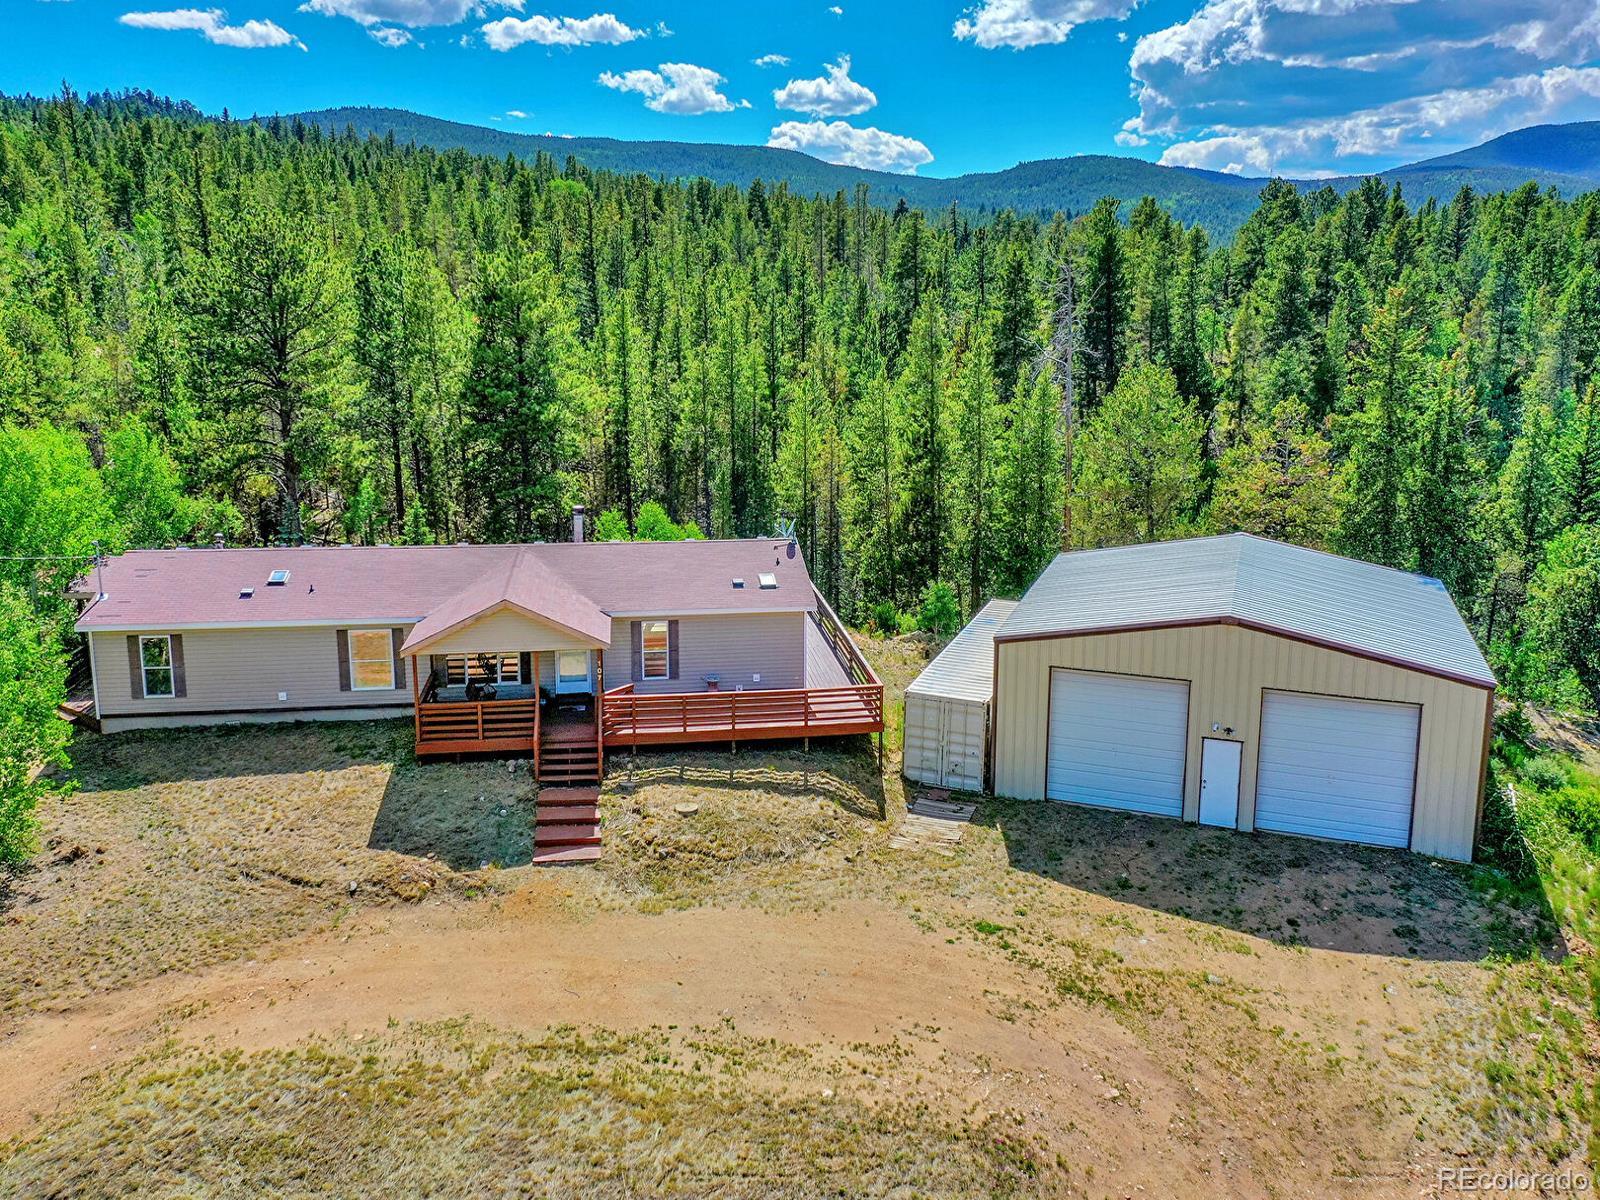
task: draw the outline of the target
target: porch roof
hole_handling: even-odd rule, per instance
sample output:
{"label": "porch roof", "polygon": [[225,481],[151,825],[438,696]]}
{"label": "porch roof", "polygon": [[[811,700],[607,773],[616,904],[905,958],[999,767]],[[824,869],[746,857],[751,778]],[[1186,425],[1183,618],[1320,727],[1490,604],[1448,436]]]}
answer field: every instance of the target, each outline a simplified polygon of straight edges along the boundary
{"label": "porch roof", "polygon": [[564,631],[598,648],[610,645],[611,619],[594,601],[575,590],[526,549],[496,565],[476,581],[442,602],[413,626],[400,651],[407,655],[422,653],[448,635],[492,613],[507,609]]}

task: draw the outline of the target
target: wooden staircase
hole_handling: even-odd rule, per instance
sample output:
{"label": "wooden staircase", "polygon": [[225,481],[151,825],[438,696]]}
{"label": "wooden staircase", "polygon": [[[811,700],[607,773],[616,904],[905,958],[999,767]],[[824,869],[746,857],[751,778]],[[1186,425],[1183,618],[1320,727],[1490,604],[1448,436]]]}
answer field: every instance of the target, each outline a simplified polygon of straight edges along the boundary
{"label": "wooden staircase", "polygon": [[537,865],[558,865],[596,861],[601,855],[597,785],[559,787],[543,786],[538,793],[534,852],[531,861]]}
{"label": "wooden staircase", "polygon": [[550,740],[541,743],[539,759],[539,782],[558,787],[598,784],[600,780],[600,750],[595,740],[589,739],[584,741]]}

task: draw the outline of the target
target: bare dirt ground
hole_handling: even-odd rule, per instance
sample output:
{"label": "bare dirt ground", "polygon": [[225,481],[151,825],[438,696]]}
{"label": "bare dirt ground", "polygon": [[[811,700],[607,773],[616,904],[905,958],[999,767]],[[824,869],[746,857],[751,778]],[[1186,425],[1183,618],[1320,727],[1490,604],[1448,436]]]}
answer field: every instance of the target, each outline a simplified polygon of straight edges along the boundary
{"label": "bare dirt ground", "polygon": [[1506,1069],[1555,1038],[1580,1063],[1595,1015],[1569,1012],[1544,975],[1563,947],[1549,914],[1509,905],[1485,873],[1377,851],[1215,831],[1057,806],[985,802],[953,858],[886,846],[904,796],[865,745],[660,754],[613,762],[603,798],[607,853],[596,867],[548,871],[525,866],[532,785],[502,763],[415,765],[401,725],[269,728],[91,739],[76,749],[81,791],[45,812],[49,850],[0,898],[0,1196],[227,1195],[881,1196],[1432,1195],[1438,1166],[1576,1164],[1586,1135],[1548,1096],[1498,1085]]}

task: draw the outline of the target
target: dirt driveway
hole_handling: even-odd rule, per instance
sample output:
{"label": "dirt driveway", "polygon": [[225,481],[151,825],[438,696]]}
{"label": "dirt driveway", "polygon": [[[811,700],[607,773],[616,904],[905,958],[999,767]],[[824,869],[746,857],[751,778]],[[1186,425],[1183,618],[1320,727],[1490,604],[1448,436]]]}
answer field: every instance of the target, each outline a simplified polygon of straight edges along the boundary
{"label": "dirt driveway", "polygon": [[83,790],[47,813],[52,848],[35,871],[12,882],[0,920],[0,1050],[9,1066],[0,1109],[1,1195],[361,1194],[375,1180],[432,1195],[1353,1195],[1430,1195],[1440,1164],[1570,1162],[1582,1143],[1551,1104],[1496,1088],[1494,1064],[1518,1053],[1529,1013],[1552,1011],[1540,974],[1559,947],[1546,915],[1503,906],[1477,873],[1392,854],[1233,834],[1051,806],[987,804],[953,856],[888,847],[898,789],[858,750],[646,757],[607,782],[607,852],[599,867],[550,872],[520,865],[531,787],[501,764],[414,766],[390,727],[329,726],[109,738],[79,749]]}

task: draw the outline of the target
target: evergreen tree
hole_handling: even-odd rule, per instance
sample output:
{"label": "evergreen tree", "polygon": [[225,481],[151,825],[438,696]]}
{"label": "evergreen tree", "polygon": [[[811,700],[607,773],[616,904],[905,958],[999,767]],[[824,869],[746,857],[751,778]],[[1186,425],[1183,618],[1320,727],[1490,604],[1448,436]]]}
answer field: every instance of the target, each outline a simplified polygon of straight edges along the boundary
{"label": "evergreen tree", "polygon": [[468,463],[466,492],[487,538],[510,541],[557,540],[564,528],[570,446],[569,420],[573,399],[563,374],[571,336],[547,275],[523,256],[489,258],[473,306],[477,329],[463,392]]}
{"label": "evergreen tree", "polygon": [[1290,398],[1276,405],[1271,424],[1254,429],[1247,437],[1224,452],[1210,511],[1211,525],[1219,532],[1241,531],[1321,549],[1329,543],[1338,515],[1339,491],[1337,478],[1330,468],[1330,444],[1309,424],[1307,410],[1299,400]]}
{"label": "evergreen tree", "polygon": [[1414,419],[1416,382],[1421,370],[1421,333],[1413,327],[1413,313],[1404,287],[1392,287],[1364,334],[1366,348],[1354,371],[1361,408],[1348,422],[1349,453],[1345,474],[1346,504],[1339,521],[1335,542],[1342,553],[1403,569],[1411,565],[1411,548],[1404,524],[1404,495],[1414,453],[1409,434]]}
{"label": "evergreen tree", "polygon": [[1155,541],[1176,535],[1190,518],[1199,495],[1202,423],[1193,401],[1179,395],[1170,368],[1148,364],[1128,371],[1100,408],[1084,424],[1076,446],[1073,501],[1073,539],[1080,546],[1102,546]]}

